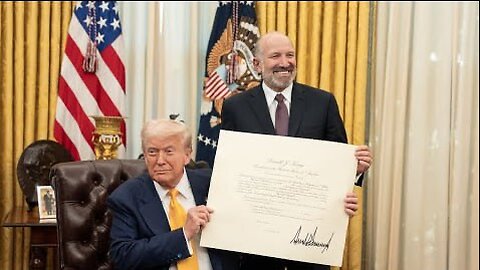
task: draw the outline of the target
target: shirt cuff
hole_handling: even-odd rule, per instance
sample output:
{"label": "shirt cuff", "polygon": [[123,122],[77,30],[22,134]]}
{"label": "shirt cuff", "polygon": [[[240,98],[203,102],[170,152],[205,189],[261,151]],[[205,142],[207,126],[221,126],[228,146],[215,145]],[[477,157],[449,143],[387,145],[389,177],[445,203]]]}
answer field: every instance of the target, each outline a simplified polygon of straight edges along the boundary
{"label": "shirt cuff", "polygon": [[190,256],[193,255],[193,250],[190,244],[190,240],[189,242],[187,238],[184,230],[182,227],[182,230],[185,240],[186,243],[190,254],[189,254]]}

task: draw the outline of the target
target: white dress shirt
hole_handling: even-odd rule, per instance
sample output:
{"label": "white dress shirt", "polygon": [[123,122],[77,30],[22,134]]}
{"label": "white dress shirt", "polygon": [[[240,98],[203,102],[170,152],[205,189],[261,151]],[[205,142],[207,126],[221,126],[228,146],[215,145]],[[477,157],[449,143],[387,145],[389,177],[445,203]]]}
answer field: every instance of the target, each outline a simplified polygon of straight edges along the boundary
{"label": "white dress shirt", "polygon": [[274,125],[275,128],[275,118],[276,110],[278,103],[275,99],[276,95],[280,93],[285,97],[284,102],[287,108],[288,113],[290,116],[290,112],[291,96],[292,92],[293,84],[291,84],[281,92],[277,92],[273,90],[264,83],[266,82],[262,82],[262,86],[266,99],[273,125]]}
{"label": "white dress shirt", "polygon": [[[186,212],[191,208],[196,206],[191,187],[185,170],[182,178],[176,187],[179,192],[179,196],[177,196],[177,200],[182,206]],[[199,270],[212,270],[210,259],[206,248],[199,246],[199,235],[198,235],[192,239],[192,242],[195,246],[197,252],[197,256],[199,265]],[[168,220],[168,217],[170,200],[170,196],[168,193],[169,189],[162,187],[161,185],[154,181],[154,185],[163,205]],[[177,270],[176,263],[173,263],[169,268],[169,270]],[[190,253],[193,253],[189,243],[185,236],[185,240],[188,246]]]}

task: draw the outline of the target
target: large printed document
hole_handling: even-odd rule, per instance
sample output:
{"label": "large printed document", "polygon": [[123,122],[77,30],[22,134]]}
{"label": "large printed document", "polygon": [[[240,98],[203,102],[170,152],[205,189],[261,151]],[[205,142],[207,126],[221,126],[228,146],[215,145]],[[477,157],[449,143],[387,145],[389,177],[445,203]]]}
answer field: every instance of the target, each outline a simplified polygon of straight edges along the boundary
{"label": "large printed document", "polygon": [[337,143],[308,139],[237,132],[221,130],[207,205],[215,210],[202,233],[201,246],[314,263],[341,266],[348,222],[348,216],[344,211],[344,199],[347,192],[352,191],[355,178],[357,161],[354,156],[355,146]]}

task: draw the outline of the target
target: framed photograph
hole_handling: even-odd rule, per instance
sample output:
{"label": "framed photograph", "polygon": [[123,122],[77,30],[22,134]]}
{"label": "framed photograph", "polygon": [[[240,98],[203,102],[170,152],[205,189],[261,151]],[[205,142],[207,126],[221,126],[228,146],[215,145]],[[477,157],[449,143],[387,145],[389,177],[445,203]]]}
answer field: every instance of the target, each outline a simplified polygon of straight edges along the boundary
{"label": "framed photograph", "polygon": [[43,222],[48,222],[48,220],[55,222],[56,218],[56,207],[55,196],[53,188],[50,186],[37,186],[37,191],[38,205],[40,221]]}

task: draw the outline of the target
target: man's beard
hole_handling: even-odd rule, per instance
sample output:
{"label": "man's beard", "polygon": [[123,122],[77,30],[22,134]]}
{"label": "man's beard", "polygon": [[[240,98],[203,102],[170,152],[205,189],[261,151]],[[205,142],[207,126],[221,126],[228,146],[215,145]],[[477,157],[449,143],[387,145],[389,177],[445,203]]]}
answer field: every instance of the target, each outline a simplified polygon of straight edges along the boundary
{"label": "man's beard", "polygon": [[275,77],[273,72],[268,76],[264,76],[263,79],[267,85],[271,87],[271,88],[282,89],[282,90],[286,88],[291,84],[292,84],[294,79],[296,75],[296,70],[293,70],[291,76],[287,79],[289,80],[280,80],[276,78]]}

